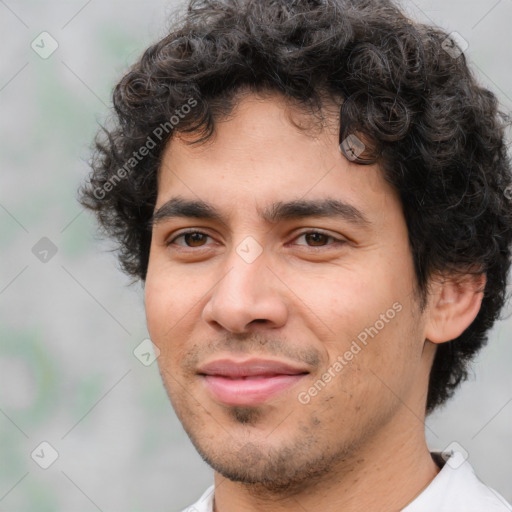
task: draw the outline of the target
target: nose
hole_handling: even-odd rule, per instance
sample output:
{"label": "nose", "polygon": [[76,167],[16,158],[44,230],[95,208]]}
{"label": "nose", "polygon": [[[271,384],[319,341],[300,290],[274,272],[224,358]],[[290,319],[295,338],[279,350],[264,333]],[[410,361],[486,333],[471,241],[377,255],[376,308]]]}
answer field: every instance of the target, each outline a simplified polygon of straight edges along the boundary
{"label": "nose", "polygon": [[222,328],[233,333],[245,333],[249,331],[256,325],[266,325],[270,328],[279,328],[286,324],[288,312],[284,291],[285,285],[267,265],[267,259],[264,251],[255,261],[247,262],[233,250],[233,255],[228,259],[224,275],[213,289],[211,295],[202,312],[202,319],[216,329]]}

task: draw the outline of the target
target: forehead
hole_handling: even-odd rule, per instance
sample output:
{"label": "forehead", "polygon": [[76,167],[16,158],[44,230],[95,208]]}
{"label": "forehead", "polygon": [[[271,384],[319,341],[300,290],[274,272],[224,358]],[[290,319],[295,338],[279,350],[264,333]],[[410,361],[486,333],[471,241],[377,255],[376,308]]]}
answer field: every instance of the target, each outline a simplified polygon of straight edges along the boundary
{"label": "forehead", "polygon": [[211,137],[199,144],[193,143],[199,138],[197,133],[190,134],[176,131],[165,148],[163,163],[186,159],[207,159],[212,165],[221,163],[227,170],[245,155],[249,161],[257,158],[262,161],[280,156],[293,159],[293,150],[298,143],[305,146],[300,158],[319,158],[318,150],[316,156],[311,153],[314,149],[326,144],[337,146],[337,139],[339,132],[339,106],[333,103],[333,99],[323,98],[323,110],[314,112],[306,106],[299,107],[295,100],[274,92],[251,93],[241,90],[233,101],[233,106],[229,113],[218,114],[219,106],[213,107],[214,129]]}
{"label": "forehead", "polygon": [[240,99],[229,116],[215,120],[213,136],[201,145],[188,144],[198,136],[176,133],[165,149],[159,171],[157,209],[174,196],[217,204],[219,209],[236,213],[241,207],[244,211],[250,204],[258,205],[254,213],[258,214],[272,204],[285,201],[330,198],[353,204],[355,208],[362,210],[371,203],[382,206],[391,198],[396,199],[395,192],[383,177],[379,165],[361,166],[347,160],[339,150],[338,135],[339,113],[332,104],[327,103],[322,120],[290,104],[280,94],[266,95],[247,94]]}

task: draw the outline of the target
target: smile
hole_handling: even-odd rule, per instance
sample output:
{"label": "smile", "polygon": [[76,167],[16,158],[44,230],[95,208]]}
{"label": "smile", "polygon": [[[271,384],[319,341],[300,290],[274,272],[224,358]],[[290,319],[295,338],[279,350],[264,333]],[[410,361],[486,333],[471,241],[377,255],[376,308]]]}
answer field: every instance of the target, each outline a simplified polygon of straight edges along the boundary
{"label": "smile", "polygon": [[290,364],[282,361],[255,359],[240,361],[229,359],[222,359],[205,364],[198,372],[212,397],[226,405],[235,406],[246,406],[262,404],[272,397],[288,389],[300,381],[309,373],[307,369]]}

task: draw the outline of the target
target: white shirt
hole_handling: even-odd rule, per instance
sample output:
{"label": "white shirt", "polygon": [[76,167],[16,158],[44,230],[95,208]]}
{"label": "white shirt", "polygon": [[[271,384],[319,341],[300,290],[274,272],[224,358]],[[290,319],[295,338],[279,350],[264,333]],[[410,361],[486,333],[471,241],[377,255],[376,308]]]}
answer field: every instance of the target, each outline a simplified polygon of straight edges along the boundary
{"label": "white shirt", "polygon": [[[480,481],[476,475],[471,465],[466,461],[461,453],[454,451],[446,462],[441,456],[441,452],[431,452],[434,459],[438,465],[443,467],[428,486],[409,504],[400,512],[512,512],[512,506],[497,492]],[[198,501],[181,512],[213,512],[214,484],[206,490]]]}

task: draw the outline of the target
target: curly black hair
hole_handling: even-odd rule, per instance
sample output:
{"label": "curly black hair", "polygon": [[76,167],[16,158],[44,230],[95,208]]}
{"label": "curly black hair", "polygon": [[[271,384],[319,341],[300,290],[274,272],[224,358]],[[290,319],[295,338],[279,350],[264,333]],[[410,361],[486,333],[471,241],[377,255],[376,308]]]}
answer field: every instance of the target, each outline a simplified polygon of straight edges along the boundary
{"label": "curly black hair", "polygon": [[432,276],[440,274],[486,274],[486,283],[481,308],[475,320],[458,338],[438,345],[431,372],[427,401],[427,414],[446,401],[467,376],[470,360],[487,341],[487,334],[505,304],[507,276],[511,261],[512,219],[512,178],[505,140],[508,122],[493,93],[478,84],[455,40],[441,29],[411,21],[391,0],[191,0],[167,36],[151,46],[114,88],[113,128],[99,130],[89,179],[80,189],[80,203],[94,211],[105,234],[117,241],[122,269],[135,278],[145,281],[151,237],[150,223],[157,195],[157,175],[164,146],[176,131],[198,135],[191,143],[200,144],[213,135],[216,120],[233,112],[240,91],[276,92],[312,114],[321,113],[325,98],[338,98],[341,144],[354,134],[365,145],[364,153],[347,155],[362,165],[378,161],[387,180],[399,193],[407,225],[417,281],[423,305]]}

